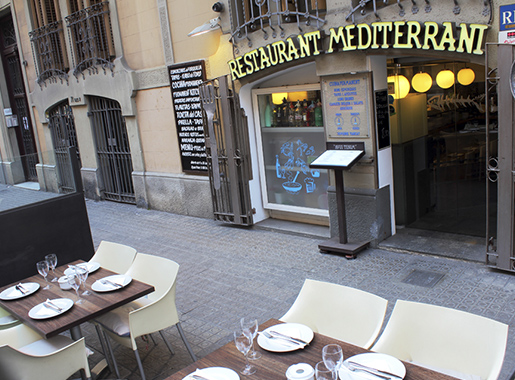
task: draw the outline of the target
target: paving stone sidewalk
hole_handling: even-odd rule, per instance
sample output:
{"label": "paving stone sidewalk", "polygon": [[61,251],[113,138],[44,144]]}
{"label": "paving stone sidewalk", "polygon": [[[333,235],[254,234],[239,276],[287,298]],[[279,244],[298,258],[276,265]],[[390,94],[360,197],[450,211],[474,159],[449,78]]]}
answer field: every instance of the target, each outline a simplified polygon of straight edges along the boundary
{"label": "paving stone sidewalk", "polygon": [[[489,269],[480,263],[422,255],[392,252],[376,249],[369,249],[360,254],[356,260],[347,260],[339,256],[322,254],[318,250],[319,239],[254,228],[240,228],[221,224],[215,221],[137,208],[131,205],[86,200],[95,248],[102,239],[134,246],[138,251],[170,258],[180,264],[177,289],[177,305],[184,330],[196,354],[201,357],[230,341],[241,317],[255,317],[261,322],[282,316],[293,302],[306,278],[327,281],[354,287],[377,294],[389,300],[388,317],[397,299],[411,300],[455,308],[498,320],[511,325],[507,352],[500,380],[508,380],[515,369],[515,275]],[[165,331],[176,352],[172,357],[159,335],[155,335],[156,344],[139,340],[139,349],[148,379],[161,380],[190,364],[191,360],[174,326]],[[140,376],[132,350],[119,346],[114,346],[123,379],[139,380]],[[433,287],[403,282],[414,270],[434,272],[443,276]],[[82,329],[88,345],[95,352],[90,358],[92,366],[101,360],[100,347],[94,328],[89,324],[83,324]],[[4,205],[9,198],[4,191],[2,195]],[[103,378],[114,378],[108,372]],[[9,188],[8,191],[17,193],[17,189]]]}
{"label": "paving stone sidewalk", "polygon": [[[203,356],[231,340],[232,333],[241,317],[256,317],[261,322],[282,316],[293,302],[306,278],[327,281],[354,287],[377,294],[389,300],[388,316],[397,298],[455,308],[498,320],[511,326],[505,362],[500,380],[508,380],[515,369],[515,275],[492,270],[481,264],[458,260],[369,249],[359,255],[356,260],[347,260],[339,256],[322,254],[316,249],[320,240],[270,231],[227,226],[211,220],[140,209],[127,205],[105,202],[86,201],[95,245],[104,239],[131,245],[140,251],[170,258],[181,264],[177,288],[177,303],[183,327],[197,356]],[[173,344],[177,349],[176,357],[172,359],[163,343],[159,341],[157,348],[150,344],[147,351],[142,341],[143,362],[149,379],[163,379],[191,362],[175,328],[169,330]],[[435,272],[444,276],[432,288],[403,282],[414,270]],[[135,360],[131,351],[119,347],[117,355],[123,357],[124,370],[128,379],[139,379]]]}

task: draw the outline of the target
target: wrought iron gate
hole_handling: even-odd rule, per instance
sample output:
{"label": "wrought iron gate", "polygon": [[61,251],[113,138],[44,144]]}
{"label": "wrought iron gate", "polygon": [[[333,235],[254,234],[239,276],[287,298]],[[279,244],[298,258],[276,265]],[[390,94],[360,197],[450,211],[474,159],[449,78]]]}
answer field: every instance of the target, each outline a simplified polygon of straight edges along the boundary
{"label": "wrought iron gate", "polygon": [[[513,126],[515,119],[515,46],[500,44],[486,44],[486,115],[487,137],[486,146],[487,168],[487,235],[486,262],[489,267],[515,272],[515,244],[514,240],[515,230],[515,188],[514,184],[515,176],[515,133]],[[495,110],[498,115],[492,115]]]}
{"label": "wrought iron gate", "polygon": [[249,182],[252,178],[247,118],[239,102],[239,97],[229,76],[223,76],[206,82],[199,87],[203,110],[205,140],[214,214],[214,219],[233,224],[249,226],[253,224],[253,212],[250,201]]}
{"label": "wrought iron gate", "polygon": [[55,153],[59,187],[62,193],[70,193],[75,191],[75,186],[73,174],[71,166],[69,151],[69,147],[76,147],[77,159],[80,165],[80,155],[77,143],[76,130],[72,111],[67,101],[65,101],[52,108],[49,112],[49,127],[51,132]]}
{"label": "wrought iron gate", "polygon": [[104,195],[105,199],[119,202],[136,204],[132,175],[133,169],[129,142],[125,120],[122,115],[120,104],[113,100],[97,97],[90,97],[90,111],[87,115],[91,117],[95,136],[97,153],[100,171],[104,184]]}

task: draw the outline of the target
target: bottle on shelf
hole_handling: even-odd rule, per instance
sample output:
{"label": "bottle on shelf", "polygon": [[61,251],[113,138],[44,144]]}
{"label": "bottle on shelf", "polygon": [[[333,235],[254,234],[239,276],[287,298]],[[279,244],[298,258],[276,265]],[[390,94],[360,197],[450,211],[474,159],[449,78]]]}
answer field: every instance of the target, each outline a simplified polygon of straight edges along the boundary
{"label": "bottle on shelf", "polygon": [[292,101],[289,106],[288,124],[289,127],[295,126],[295,109],[294,104]]}
{"label": "bottle on shelf", "polygon": [[314,100],[312,100],[310,105],[308,106],[309,114],[309,118],[308,116],[309,122],[309,126],[314,126],[315,124],[315,110],[316,106]]}
{"label": "bottle on shelf", "polygon": [[323,126],[323,120],[322,105],[320,101],[321,100],[318,100],[315,109],[315,125],[318,126]]}
{"label": "bottle on shelf", "polygon": [[267,101],[265,109],[265,127],[271,127],[272,125],[272,119],[273,117],[269,99],[267,97]]}
{"label": "bottle on shelf", "polygon": [[304,99],[302,107],[302,125],[305,126],[309,126],[309,113],[308,104],[306,99]]}
{"label": "bottle on shelf", "polygon": [[298,127],[302,125],[302,107],[300,103],[300,100],[298,100],[295,106],[295,126]]}

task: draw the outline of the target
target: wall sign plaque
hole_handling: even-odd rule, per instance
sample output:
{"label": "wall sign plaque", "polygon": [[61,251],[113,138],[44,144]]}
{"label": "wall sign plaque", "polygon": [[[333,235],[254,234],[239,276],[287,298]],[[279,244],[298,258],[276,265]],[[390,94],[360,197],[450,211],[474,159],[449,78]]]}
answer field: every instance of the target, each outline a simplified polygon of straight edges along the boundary
{"label": "wall sign plaque", "polygon": [[198,86],[205,81],[205,68],[204,61],[195,61],[168,66],[169,78],[178,136],[182,167],[184,172],[203,173],[207,173],[207,167],[205,141],[203,129],[203,124],[201,103]]}

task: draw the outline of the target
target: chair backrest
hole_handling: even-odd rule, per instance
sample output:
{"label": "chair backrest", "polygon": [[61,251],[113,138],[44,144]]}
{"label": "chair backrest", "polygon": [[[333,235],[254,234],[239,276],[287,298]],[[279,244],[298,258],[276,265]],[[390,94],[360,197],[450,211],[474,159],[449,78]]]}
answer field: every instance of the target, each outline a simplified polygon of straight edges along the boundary
{"label": "chair backrest", "polygon": [[28,326],[24,324],[19,324],[7,329],[0,329],[0,346],[4,345],[8,345],[15,349],[18,349],[22,347],[32,343],[38,340],[42,339],[41,336]]}
{"label": "chair backrest", "polygon": [[372,350],[394,356],[401,360],[410,361],[436,369],[456,371],[461,373],[479,376],[483,379],[492,380],[497,378],[501,370],[507,342],[508,326],[502,323],[480,316],[458,310],[421,303],[398,300],[395,305],[387,325]]}
{"label": "chair backrest", "polygon": [[304,284],[296,300],[287,313],[279,319],[285,322],[293,322],[305,324],[316,332],[368,349],[373,343],[379,334],[385,315],[388,301],[376,295],[360,290],[336,284],[306,279]]}
{"label": "chair backrest", "polygon": [[91,378],[89,367],[86,354],[86,349],[84,337],[64,348],[57,350],[52,353],[40,356],[35,356],[23,353],[7,345],[0,344],[0,379],[19,380],[31,380],[35,379],[42,380],[66,379],[79,370],[84,369],[88,379]]}
{"label": "chair backrest", "polygon": [[169,291],[172,286],[175,286],[175,282],[179,268],[179,264],[169,259],[153,255],[142,253],[138,253],[138,254],[130,267],[126,273],[135,279],[154,286],[155,291],[149,294],[148,298],[153,301],[160,298]]}
{"label": "chair backrest", "polygon": [[5,329],[21,324],[21,321],[19,320],[4,309],[0,306],[0,330]]}
{"label": "chair backrest", "polygon": [[92,262],[97,262],[104,268],[117,273],[124,273],[129,269],[135,258],[137,253],[136,249],[126,245],[105,241],[101,241],[94,255],[90,260]]}

